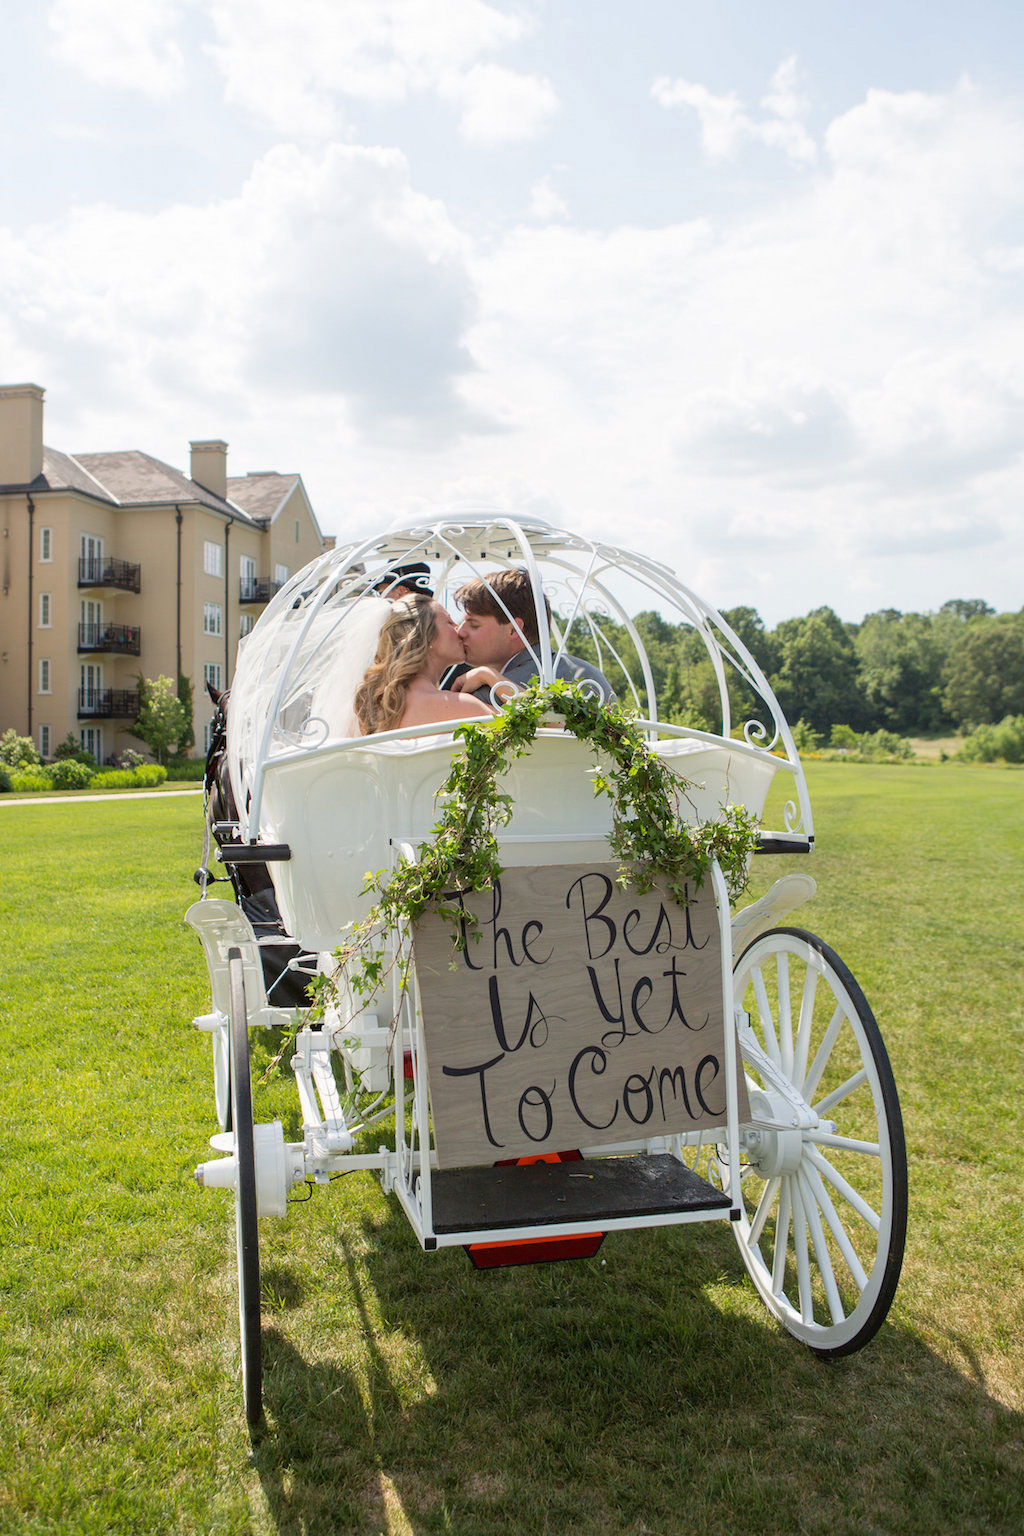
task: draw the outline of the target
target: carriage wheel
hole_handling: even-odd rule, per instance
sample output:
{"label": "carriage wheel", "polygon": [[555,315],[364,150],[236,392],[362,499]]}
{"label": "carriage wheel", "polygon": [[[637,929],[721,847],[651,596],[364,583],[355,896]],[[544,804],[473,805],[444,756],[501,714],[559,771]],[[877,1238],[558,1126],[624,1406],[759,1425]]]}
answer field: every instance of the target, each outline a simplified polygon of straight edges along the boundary
{"label": "carriage wheel", "polygon": [[230,1131],[232,1127],[232,1098],[230,1064],[231,1052],[230,1023],[225,1023],[212,1031],[212,1044],[215,1108],[220,1130],[224,1132]]}
{"label": "carriage wheel", "polygon": [[[765,1304],[786,1328],[822,1356],[843,1356],[863,1347],[879,1328],[891,1305],[901,1270],[907,1218],[907,1174],[904,1135],[894,1079],[878,1026],[854,977],[832,949],[803,929],[779,928],[760,937],[744,952],[735,966],[735,1001],[749,1015],[750,1030],[741,1030],[741,1049],[754,1122],[741,1150],[741,1219],[733,1225],[745,1264]],[[728,1180],[724,1156],[720,1153],[723,1180]]]}
{"label": "carriage wheel", "polygon": [[250,1426],[258,1424],[262,1415],[262,1363],[259,1259],[255,1161],[249,1049],[243,963],[240,950],[233,948],[228,953],[230,994],[231,1097],[235,1135],[236,1178],[235,1185],[235,1212],[241,1358],[245,1413]]}

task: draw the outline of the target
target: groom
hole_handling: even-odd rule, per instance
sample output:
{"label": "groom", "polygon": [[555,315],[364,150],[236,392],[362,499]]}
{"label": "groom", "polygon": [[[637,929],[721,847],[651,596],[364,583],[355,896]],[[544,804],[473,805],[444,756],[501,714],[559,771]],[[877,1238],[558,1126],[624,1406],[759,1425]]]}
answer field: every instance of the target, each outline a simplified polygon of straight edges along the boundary
{"label": "groom", "polygon": [[[492,704],[491,686],[499,684],[496,696],[500,703],[540,672],[530,648],[539,654],[538,619],[531,580],[526,570],[513,568],[484,579],[477,578],[461,587],[455,596],[466,617],[457,631],[463,643],[470,670],[450,683],[453,691],[469,691],[484,703]],[[556,677],[571,681],[589,680],[599,686],[603,703],[615,702],[615,695],[608,681],[596,667],[581,658],[563,652],[556,667]],[[550,603],[544,597],[546,620],[550,624]],[[501,689],[502,680],[516,684],[516,689]]]}

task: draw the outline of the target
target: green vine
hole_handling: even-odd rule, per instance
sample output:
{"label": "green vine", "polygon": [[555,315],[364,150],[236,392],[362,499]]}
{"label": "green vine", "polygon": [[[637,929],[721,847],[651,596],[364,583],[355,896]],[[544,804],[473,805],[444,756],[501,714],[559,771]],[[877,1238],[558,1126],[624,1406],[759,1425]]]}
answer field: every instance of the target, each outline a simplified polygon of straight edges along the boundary
{"label": "green vine", "polygon": [[652,751],[640,728],[619,705],[605,706],[577,684],[559,681],[543,686],[536,679],[506,704],[493,721],[460,725],[453,733],[465,742],[437,796],[441,813],[430,840],[419,846],[417,860],[368,875],[362,892],[376,895],[375,905],[361,922],[351,925],[345,940],[334,952],[339,970],[316,978],[308,990],[319,1009],[337,1000],[337,974],[344,971],[352,991],[368,1004],[399,959],[388,954],[388,934],[414,923],[430,907],[451,925],[455,950],[463,948],[476,920],[453,895],[492,887],[503,873],[495,834],[512,819],[513,803],[497,782],[533,742],[546,714],[558,716],[573,735],[589,743],[595,758],[594,794],[608,794],[612,803],[611,853],[619,860],[618,882],[644,892],[662,881],[675,901],[685,905],[690,890],[700,889],[714,860],[720,864],[731,899],[746,886],[748,857],[757,844],[756,819],[742,806],[727,805],[718,819],[689,827],[679,813],[688,785]]}

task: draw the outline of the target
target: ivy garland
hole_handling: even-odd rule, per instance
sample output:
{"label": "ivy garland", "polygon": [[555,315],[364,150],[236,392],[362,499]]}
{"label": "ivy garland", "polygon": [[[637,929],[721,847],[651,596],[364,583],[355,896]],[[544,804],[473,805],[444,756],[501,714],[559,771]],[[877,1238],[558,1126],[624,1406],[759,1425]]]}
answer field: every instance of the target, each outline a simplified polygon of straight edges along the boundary
{"label": "ivy garland", "polygon": [[[451,924],[454,949],[463,948],[475,919],[452,896],[492,887],[503,874],[495,832],[513,818],[512,797],[500,790],[498,780],[531,745],[546,714],[558,716],[570,732],[590,745],[595,759],[594,794],[609,794],[612,804],[611,852],[620,862],[618,883],[644,892],[662,881],[675,901],[685,905],[690,890],[700,889],[714,860],[720,864],[731,899],[738,896],[747,883],[747,859],[757,844],[756,818],[741,806],[728,805],[718,819],[689,827],[680,817],[680,802],[690,784],[672,772],[651,749],[640,728],[619,705],[605,705],[577,684],[559,680],[544,686],[536,679],[507,703],[493,721],[458,725],[453,734],[465,742],[437,796],[442,811],[431,840],[419,846],[417,861],[368,875],[362,891],[376,894],[375,906],[333,953],[339,964],[334,976],[322,974],[308,988],[318,1009],[337,1000],[337,975],[344,970],[352,991],[368,1002],[380,988],[398,955],[388,958],[387,934],[413,924],[429,907]],[[409,959],[407,954],[401,979],[404,985]]]}

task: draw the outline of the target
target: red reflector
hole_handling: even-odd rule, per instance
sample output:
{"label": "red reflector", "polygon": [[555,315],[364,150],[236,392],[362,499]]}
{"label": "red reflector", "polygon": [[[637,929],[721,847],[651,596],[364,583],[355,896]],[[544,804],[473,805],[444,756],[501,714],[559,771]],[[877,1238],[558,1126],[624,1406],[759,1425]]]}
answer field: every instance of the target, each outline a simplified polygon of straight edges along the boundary
{"label": "red reflector", "polygon": [[[589,1257],[596,1253],[605,1235],[602,1231],[545,1238],[515,1239],[465,1245],[465,1250],[474,1266],[479,1269]],[[578,1149],[499,1160],[494,1166],[524,1166],[542,1162],[553,1163],[582,1161],[582,1154]]]}

